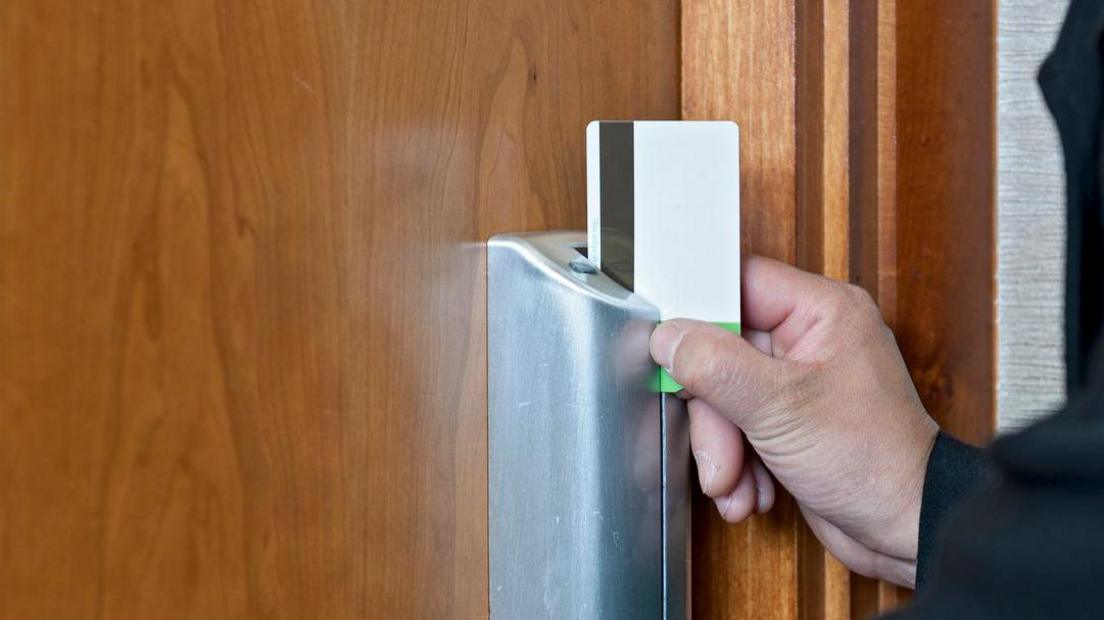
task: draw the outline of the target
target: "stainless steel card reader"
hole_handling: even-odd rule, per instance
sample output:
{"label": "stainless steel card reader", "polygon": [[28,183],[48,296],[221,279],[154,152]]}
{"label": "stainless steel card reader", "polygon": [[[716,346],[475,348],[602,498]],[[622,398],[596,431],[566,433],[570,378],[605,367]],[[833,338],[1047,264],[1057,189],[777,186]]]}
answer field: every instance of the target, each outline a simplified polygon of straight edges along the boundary
{"label": "stainless steel card reader", "polygon": [[682,400],[655,392],[656,371],[647,344],[660,315],[656,309],[580,259],[586,244],[582,231],[495,236],[488,242],[488,375],[490,611],[493,618],[683,618],[688,615],[689,455],[688,425]]}

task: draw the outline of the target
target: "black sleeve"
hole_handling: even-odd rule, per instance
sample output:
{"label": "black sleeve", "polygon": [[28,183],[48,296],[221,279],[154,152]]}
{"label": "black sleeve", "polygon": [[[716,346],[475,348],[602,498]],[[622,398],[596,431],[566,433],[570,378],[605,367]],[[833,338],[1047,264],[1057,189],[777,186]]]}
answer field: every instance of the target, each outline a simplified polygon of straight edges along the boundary
{"label": "black sleeve", "polygon": [[[990,467],[981,454],[944,436],[930,459],[923,502],[918,576],[925,583],[914,602],[897,613],[894,618],[1104,618],[1104,494],[1104,390],[1095,390],[1081,395],[1062,411],[1022,431],[1004,435],[992,445]],[[973,490],[962,489],[962,483],[975,485]]]}
{"label": "black sleeve", "polygon": [[988,456],[984,450],[964,443],[940,431],[935,441],[928,462],[923,491],[919,527],[916,585],[918,590],[924,589],[941,526],[952,508],[959,503],[962,497],[989,481],[991,468]]}

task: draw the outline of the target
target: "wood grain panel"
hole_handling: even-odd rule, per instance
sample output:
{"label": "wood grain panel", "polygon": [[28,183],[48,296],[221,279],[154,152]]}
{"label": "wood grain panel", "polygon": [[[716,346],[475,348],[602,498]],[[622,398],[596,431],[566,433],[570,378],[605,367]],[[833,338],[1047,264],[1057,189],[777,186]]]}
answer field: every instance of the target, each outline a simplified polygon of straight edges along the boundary
{"label": "wood grain panel", "polygon": [[946,430],[965,440],[982,443],[995,429],[996,402],[995,261],[995,82],[996,2],[976,2],[897,0],[897,85],[896,106],[898,137],[897,188],[897,275],[896,334],[924,405]]}
{"label": "wood grain panel", "polygon": [[[685,119],[732,119],[741,126],[742,245],[750,251],[792,263],[797,259],[796,171],[795,8],[793,1],[765,3],[752,0],[689,0],[682,3],[682,111]],[[693,510],[692,596],[696,617],[795,617],[798,604],[798,535],[802,526],[792,499],[782,493],[771,513],[732,527],[722,521],[709,500],[698,494]]]}
{"label": "wood grain panel", "polygon": [[583,127],[592,118],[670,118],[679,115],[677,3],[463,1],[219,3],[212,0],[75,4],[58,0],[14,0],[0,12],[0,139],[0,425],[0,617],[476,617],[486,613],[485,361],[482,239],[497,231],[583,226],[585,208]]}

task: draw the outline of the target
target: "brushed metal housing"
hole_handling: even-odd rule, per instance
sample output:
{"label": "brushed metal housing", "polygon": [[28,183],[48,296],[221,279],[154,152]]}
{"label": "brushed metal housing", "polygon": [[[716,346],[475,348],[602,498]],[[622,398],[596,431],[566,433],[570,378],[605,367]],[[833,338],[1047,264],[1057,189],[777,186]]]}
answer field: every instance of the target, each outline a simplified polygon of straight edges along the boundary
{"label": "brushed metal housing", "polygon": [[585,236],[579,231],[496,236],[488,242],[488,375],[490,612],[495,618],[684,618],[688,612],[689,449],[687,421],[682,401],[654,392],[655,367],[649,355],[648,339],[658,320],[658,310],[602,273],[579,267]]}

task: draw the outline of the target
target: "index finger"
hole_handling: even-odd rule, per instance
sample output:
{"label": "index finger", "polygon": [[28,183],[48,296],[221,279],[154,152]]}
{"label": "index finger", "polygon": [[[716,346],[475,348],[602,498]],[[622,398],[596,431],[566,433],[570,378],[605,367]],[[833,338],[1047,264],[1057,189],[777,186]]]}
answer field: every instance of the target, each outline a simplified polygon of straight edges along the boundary
{"label": "index finger", "polygon": [[747,329],[771,332],[780,345],[786,348],[811,326],[817,316],[818,301],[831,293],[832,281],[822,277],[762,256],[750,255],[745,257],[742,275],[742,323]]}

